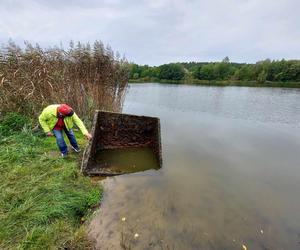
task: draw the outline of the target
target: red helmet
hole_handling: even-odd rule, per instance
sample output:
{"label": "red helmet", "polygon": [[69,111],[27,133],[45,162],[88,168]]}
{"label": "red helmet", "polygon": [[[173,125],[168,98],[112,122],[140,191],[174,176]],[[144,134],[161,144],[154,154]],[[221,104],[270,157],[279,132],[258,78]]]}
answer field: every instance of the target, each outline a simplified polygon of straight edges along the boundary
{"label": "red helmet", "polygon": [[57,112],[64,116],[72,116],[74,113],[73,109],[69,106],[66,104],[61,104],[58,108],[57,110],[59,111]]}

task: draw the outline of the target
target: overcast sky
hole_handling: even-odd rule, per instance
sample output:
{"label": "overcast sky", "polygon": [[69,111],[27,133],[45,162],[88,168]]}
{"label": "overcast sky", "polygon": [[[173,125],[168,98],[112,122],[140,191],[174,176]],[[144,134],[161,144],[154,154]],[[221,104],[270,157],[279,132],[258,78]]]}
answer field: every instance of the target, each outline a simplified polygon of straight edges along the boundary
{"label": "overcast sky", "polygon": [[108,0],[104,1],[86,0],[0,0],[0,43],[6,43],[10,38],[21,45],[25,39],[33,43],[38,42],[44,47],[62,44],[67,45],[70,40],[86,42],[92,42],[97,39],[102,41],[126,56],[129,61],[141,64],[157,65],[170,62],[187,61],[220,61],[227,55],[233,62],[255,62],[266,58],[275,59],[300,59],[300,0],[166,0]]}

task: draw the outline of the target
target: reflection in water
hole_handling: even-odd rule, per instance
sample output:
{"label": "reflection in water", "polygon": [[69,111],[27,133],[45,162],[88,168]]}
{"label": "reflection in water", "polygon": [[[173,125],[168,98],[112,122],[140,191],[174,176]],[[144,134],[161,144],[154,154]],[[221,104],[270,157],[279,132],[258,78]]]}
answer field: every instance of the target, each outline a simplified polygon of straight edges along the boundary
{"label": "reflection in water", "polygon": [[141,114],[160,117],[162,130],[163,168],[157,171],[152,170],[140,173],[108,178],[103,181],[105,192],[100,213],[91,221],[90,234],[96,240],[98,249],[119,249],[124,248],[143,249],[242,249],[243,244],[249,249],[299,249],[300,233],[300,202],[298,195],[300,188],[300,158],[299,154],[300,142],[300,91],[291,89],[249,88],[228,87],[224,88],[149,84],[145,85],[132,85],[125,103],[124,113]]}

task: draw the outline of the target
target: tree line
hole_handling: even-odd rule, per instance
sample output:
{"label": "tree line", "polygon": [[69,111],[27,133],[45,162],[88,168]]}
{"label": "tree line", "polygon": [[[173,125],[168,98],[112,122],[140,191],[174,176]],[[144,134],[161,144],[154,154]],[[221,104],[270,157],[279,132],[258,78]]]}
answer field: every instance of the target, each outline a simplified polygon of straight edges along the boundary
{"label": "tree line", "polygon": [[129,77],[130,79],[155,80],[173,80],[177,81],[184,80],[192,82],[193,80],[220,81],[224,80],[247,81],[252,81],[262,83],[269,81],[274,82],[300,82],[300,60],[272,60],[268,59],[251,64],[243,63],[234,63],[230,62],[229,58],[225,57],[221,62],[199,62],[177,63],[171,63],[158,66],[154,66],[130,64],[129,70],[130,68]]}

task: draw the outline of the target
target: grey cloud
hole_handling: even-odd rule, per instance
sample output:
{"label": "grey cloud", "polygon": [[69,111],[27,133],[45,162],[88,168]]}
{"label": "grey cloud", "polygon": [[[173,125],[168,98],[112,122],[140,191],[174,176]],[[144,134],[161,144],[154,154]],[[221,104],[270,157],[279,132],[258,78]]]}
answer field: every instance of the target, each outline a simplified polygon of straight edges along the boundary
{"label": "grey cloud", "polygon": [[135,0],[126,1],[116,0],[98,1],[94,0],[84,1],[77,0],[67,1],[57,1],[36,0],[20,1],[13,0],[0,2],[0,42],[5,42],[9,38],[19,41],[26,40],[40,43],[44,46],[59,44],[62,40],[66,45],[69,40],[93,41],[100,38],[105,43],[109,43],[114,49],[127,56],[129,60],[139,63],[158,64],[174,61],[205,61],[220,60],[226,56],[230,57],[232,61],[243,61],[252,62],[266,58],[276,59],[287,58],[299,58],[300,52],[300,23],[297,12],[300,6],[299,0],[243,0],[222,0],[200,1],[192,0],[188,1],[178,0],[139,1]]}

